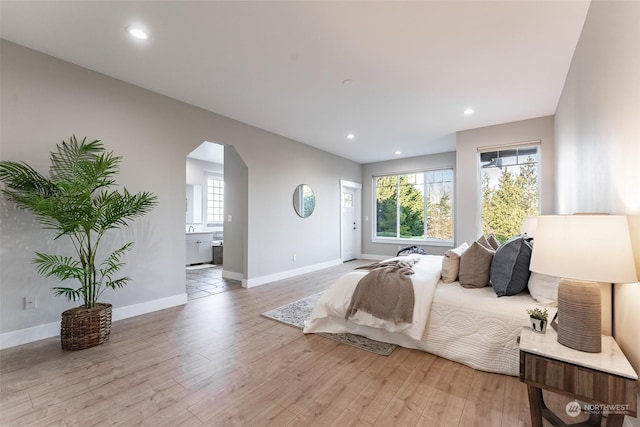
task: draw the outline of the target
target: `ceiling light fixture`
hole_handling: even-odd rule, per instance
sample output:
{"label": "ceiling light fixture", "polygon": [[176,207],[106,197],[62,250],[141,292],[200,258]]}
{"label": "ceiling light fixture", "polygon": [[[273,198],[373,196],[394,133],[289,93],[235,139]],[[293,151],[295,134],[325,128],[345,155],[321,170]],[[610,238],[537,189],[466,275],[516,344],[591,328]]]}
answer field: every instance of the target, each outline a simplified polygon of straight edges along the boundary
{"label": "ceiling light fixture", "polygon": [[397,155],[400,155],[402,153],[400,152],[402,151],[399,150],[395,151],[396,156]]}
{"label": "ceiling light fixture", "polygon": [[470,115],[474,113],[474,109],[470,108],[466,108],[464,111],[465,116],[466,115]]}
{"label": "ceiling light fixture", "polygon": [[127,32],[133,37],[137,39],[144,40],[148,40],[149,36],[146,32],[139,28],[132,27],[128,27],[130,28],[127,28]]}
{"label": "ceiling light fixture", "polygon": [[353,133],[349,133],[347,136],[347,139],[352,140],[356,137],[355,136]]}

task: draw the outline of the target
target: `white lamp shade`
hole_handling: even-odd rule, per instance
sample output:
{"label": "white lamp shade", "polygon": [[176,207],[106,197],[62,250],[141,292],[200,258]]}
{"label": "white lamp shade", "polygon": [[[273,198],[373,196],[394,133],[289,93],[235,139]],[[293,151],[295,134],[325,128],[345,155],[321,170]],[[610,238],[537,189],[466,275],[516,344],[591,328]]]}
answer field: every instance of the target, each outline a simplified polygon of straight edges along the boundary
{"label": "white lamp shade", "polygon": [[533,246],[533,251],[530,266],[531,271],[564,278],[611,283],[624,283],[637,282],[637,277],[626,215],[548,215],[538,217]]}
{"label": "white lamp shade", "polygon": [[531,237],[535,237],[536,233],[537,225],[537,221],[538,217],[526,217],[523,219],[523,223],[521,232],[522,234],[526,234]]}

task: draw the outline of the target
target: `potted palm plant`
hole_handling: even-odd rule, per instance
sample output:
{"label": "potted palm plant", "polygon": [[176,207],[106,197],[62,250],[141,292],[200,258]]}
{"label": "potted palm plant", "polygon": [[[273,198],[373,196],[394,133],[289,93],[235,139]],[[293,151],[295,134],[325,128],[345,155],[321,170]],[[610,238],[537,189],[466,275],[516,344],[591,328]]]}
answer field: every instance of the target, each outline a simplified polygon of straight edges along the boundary
{"label": "potted palm plant", "polygon": [[53,255],[36,251],[34,261],[37,272],[47,277],[55,277],[65,283],[72,280],[77,286],[57,286],[53,288],[54,293],[71,301],[81,300],[83,304],[62,313],[61,328],[61,342],[63,350],[78,350],[101,344],[108,340],[111,328],[111,304],[98,302],[105,289],[115,289],[124,287],[130,278],[116,276],[124,264],[122,256],[132,248],[133,242],[126,243],[101,259],[99,249],[104,236],[111,230],[126,226],[134,219],[148,213],[157,203],[156,196],[148,192],[132,194],[125,188],[121,191],[113,189],[121,158],[106,150],[100,140],[88,141],[86,137],[79,142],[73,135],[68,142],[63,141],[51,155],[49,177],[43,175],[24,162],[0,161],[0,182],[4,183],[3,193],[20,208],[33,213],[42,226],[55,232],[54,240],[64,236],[71,240],[75,255]]}

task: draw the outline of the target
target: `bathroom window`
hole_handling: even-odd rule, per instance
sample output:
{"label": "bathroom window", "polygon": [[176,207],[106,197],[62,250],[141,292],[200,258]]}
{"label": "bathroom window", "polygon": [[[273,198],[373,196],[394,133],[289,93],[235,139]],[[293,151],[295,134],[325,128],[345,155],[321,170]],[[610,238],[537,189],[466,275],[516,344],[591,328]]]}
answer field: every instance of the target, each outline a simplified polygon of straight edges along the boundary
{"label": "bathroom window", "polygon": [[224,206],[224,181],[215,176],[209,176],[207,179],[207,224],[210,225],[223,224]]}

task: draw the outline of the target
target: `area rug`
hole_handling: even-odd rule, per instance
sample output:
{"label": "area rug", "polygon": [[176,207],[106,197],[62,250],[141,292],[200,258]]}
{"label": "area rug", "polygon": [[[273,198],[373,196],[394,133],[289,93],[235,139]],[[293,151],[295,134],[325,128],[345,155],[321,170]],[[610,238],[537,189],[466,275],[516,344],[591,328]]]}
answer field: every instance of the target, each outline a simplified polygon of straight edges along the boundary
{"label": "area rug", "polygon": [[[322,292],[310,296],[268,311],[261,315],[268,318],[303,330],[305,320],[310,319],[311,313]],[[377,341],[361,336],[348,333],[333,334],[327,333],[316,333],[318,335],[377,354],[387,356],[391,354],[397,345]]]}

